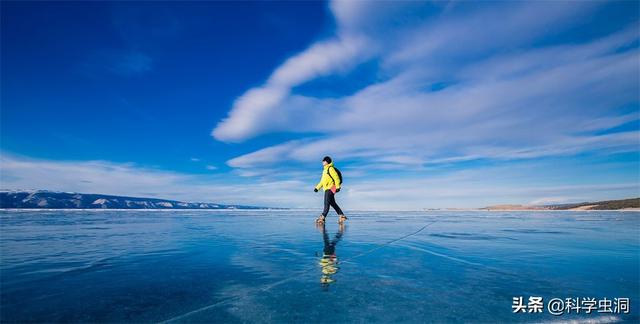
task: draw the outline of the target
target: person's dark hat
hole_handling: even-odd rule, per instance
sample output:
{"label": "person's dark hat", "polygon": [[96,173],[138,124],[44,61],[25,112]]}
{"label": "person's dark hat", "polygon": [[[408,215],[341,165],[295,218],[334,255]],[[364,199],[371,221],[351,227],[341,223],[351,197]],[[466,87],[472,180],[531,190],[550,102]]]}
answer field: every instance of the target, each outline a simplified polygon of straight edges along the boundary
{"label": "person's dark hat", "polygon": [[332,160],[329,156],[325,156],[322,161],[326,161],[327,163],[331,163],[332,161]]}

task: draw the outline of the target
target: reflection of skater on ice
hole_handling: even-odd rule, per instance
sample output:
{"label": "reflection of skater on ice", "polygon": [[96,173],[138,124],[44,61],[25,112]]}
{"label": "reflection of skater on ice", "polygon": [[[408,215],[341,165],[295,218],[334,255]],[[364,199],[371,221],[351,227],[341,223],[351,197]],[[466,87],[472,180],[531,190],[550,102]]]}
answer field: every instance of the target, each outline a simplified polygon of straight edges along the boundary
{"label": "reflection of skater on ice", "polygon": [[324,244],[323,254],[319,262],[322,274],[320,279],[321,287],[326,290],[330,284],[335,282],[333,275],[337,273],[339,269],[338,265],[338,261],[336,253],[336,246],[343,234],[345,228],[344,224],[340,224],[337,232],[332,240],[330,240],[324,223],[317,225],[318,229],[322,231]]}

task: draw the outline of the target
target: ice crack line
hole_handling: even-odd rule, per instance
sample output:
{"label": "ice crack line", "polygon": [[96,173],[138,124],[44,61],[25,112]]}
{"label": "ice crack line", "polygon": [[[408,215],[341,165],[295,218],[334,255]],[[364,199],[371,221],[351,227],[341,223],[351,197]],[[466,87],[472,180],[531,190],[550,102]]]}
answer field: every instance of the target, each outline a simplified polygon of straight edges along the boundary
{"label": "ice crack line", "polygon": [[435,220],[431,222],[426,224],[422,227],[416,231],[405,235],[395,239],[393,239],[385,243],[375,247],[371,249],[356,255],[341,261],[342,262],[348,262],[352,260],[370,253],[402,240],[417,234],[421,232],[426,228],[431,225],[437,222],[437,220]]}
{"label": "ice crack line", "polygon": [[[248,295],[248,292],[240,295],[234,296],[217,302],[171,318],[159,323],[167,323],[174,322],[215,307],[234,300],[240,299]],[[387,242],[361,253],[346,259],[340,262],[349,262],[349,261],[370,253],[417,234],[421,232],[429,226],[437,222],[437,220],[435,220],[426,224],[416,231],[391,240]],[[299,272],[298,275],[292,275],[289,277],[265,286],[256,290],[259,292],[263,292],[282,284],[297,278],[301,275],[303,275],[312,270],[317,270],[315,265]]]}

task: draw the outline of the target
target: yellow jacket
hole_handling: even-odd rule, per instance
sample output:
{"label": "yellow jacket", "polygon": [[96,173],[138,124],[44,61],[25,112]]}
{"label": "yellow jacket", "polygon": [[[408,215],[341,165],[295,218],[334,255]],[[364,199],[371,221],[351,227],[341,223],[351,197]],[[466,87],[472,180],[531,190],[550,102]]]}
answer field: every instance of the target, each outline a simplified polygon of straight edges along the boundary
{"label": "yellow jacket", "polygon": [[338,188],[340,188],[341,183],[338,175],[332,162],[323,167],[323,171],[322,176],[320,182],[316,185],[316,189],[324,188],[322,190],[329,190],[334,184]]}

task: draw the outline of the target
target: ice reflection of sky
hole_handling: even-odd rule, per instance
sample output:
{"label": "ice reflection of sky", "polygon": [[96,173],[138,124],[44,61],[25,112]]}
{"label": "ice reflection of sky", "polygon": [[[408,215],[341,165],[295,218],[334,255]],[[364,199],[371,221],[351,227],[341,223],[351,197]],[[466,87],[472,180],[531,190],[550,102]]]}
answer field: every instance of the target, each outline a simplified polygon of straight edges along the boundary
{"label": "ice reflection of sky", "polygon": [[[297,211],[1,211],[1,321],[121,321],[154,322],[169,320],[181,322],[255,322],[348,321],[369,322],[480,321],[539,321],[563,319],[639,320],[634,303],[640,302],[640,217],[639,213],[605,212],[368,212],[352,213],[342,236],[335,248],[339,270],[330,276],[336,281],[327,287],[322,286],[323,232],[314,226],[315,213]],[[513,296],[554,298],[585,297],[631,297],[632,315],[598,314],[557,317],[546,314],[511,314]],[[337,219],[329,217],[326,229],[330,239],[338,232]]]}

